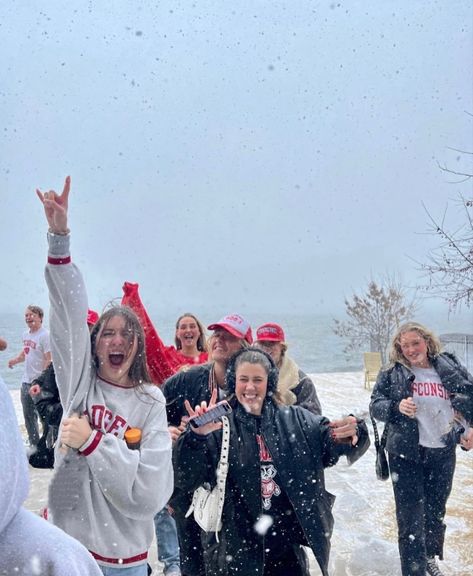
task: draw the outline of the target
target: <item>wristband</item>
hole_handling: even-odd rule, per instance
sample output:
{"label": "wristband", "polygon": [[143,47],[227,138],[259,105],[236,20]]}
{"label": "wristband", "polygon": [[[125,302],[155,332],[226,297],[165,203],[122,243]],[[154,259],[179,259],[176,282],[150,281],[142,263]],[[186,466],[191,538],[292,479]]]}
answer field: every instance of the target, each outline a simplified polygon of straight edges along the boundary
{"label": "wristband", "polygon": [[49,228],[48,230],[48,234],[54,236],[66,236],[70,234],[70,229],[68,228],[63,232],[56,232]]}

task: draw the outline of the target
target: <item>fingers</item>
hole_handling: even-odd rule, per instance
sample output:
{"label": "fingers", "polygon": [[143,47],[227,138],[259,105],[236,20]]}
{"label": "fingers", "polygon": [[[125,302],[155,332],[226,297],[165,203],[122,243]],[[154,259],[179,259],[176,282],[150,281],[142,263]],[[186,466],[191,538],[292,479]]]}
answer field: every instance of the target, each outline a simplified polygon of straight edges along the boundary
{"label": "fingers", "polygon": [[42,193],[37,187],[36,192],[39,199],[45,207],[53,208],[57,208],[61,207],[61,209],[67,211],[71,180],[70,176],[67,176],[64,185],[62,193],[59,195],[53,190]]}
{"label": "fingers", "polygon": [[187,399],[184,401],[184,405],[186,410],[190,417],[193,417],[195,414],[195,412],[190,403]]}
{"label": "fingers", "polygon": [[171,426],[168,427],[171,436],[171,440],[173,444],[176,442],[182,433],[184,431],[179,428]]}
{"label": "fingers", "polygon": [[209,406],[214,406],[217,400],[217,396],[218,392],[217,393],[217,388],[215,388],[212,393],[210,400]]}
{"label": "fingers", "polygon": [[357,419],[353,416],[349,416],[342,419],[335,421],[330,422],[328,426],[332,429],[331,434],[332,438],[336,441],[348,440],[351,439],[351,443],[355,446],[358,441],[357,432]]}
{"label": "fingers", "polygon": [[61,196],[61,197],[63,201],[66,205],[67,207],[68,198],[69,196],[71,179],[68,175],[65,180],[65,182]]}
{"label": "fingers", "polygon": [[205,436],[217,430],[222,429],[223,425],[221,421],[217,421],[219,422],[211,422],[197,428],[192,428],[193,432],[199,435]]}
{"label": "fingers", "polygon": [[401,400],[400,404],[399,405],[399,410],[402,414],[411,418],[414,418],[416,414],[417,410],[417,408],[414,402],[410,396],[409,398]]}
{"label": "fingers", "polygon": [[40,201],[44,204],[44,196],[42,192],[38,189],[36,189],[36,193]]}

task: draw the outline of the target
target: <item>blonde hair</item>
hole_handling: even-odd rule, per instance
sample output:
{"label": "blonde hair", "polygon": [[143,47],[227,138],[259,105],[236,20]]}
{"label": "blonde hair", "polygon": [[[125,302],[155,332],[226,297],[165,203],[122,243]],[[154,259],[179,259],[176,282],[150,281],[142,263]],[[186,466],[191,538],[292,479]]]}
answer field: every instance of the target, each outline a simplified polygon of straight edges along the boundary
{"label": "blonde hair", "polygon": [[391,348],[389,358],[393,364],[397,362],[410,366],[410,362],[407,360],[402,352],[400,341],[402,335],[408,332],[417,332],[424,340],[427,346],[427,355],[430,360],[441,352],[441,343],[437,336],[431,331],[421,324],[414,322],[408,322],[403,324],[399,327],[392,340]]}

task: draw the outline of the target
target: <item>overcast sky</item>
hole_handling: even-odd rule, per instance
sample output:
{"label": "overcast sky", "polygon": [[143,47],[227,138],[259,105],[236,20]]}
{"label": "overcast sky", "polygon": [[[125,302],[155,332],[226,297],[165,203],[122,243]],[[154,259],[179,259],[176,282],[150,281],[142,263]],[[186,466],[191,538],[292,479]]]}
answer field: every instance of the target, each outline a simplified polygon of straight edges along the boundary
{"label": "overcast sky", "polygon": [[1,225],[2,266],[0,310],[22,311],[27,302],[47,304],[43,272],[46,251],[45,222],[34,188],[61,190],[65,175],[73,177],[70,204],[73,258],[85,274],[91,306],[100,310],[105,302],[120,295],[123,281],[139,281],[144,302],[157,313],[191,310],[200,313],[300,311],[331,312],[343,306],[343,298],[362,288],[371,274],[398,273],[410,286],[422,282],[414,260],[422,261],[437,241],[426,233],[429,224],[422,203],[439,219],[448,205],[447,219],[454,229],[460,218],[454,195],[471,191],[471,184],[454,185],[436,162],[465,170],[468,158],[449,149],[473,150],[472,30],[473,6],[470,0],[419,1],[240,1],[200,0],[132,2],[2,0],[0,5],[1,61],[0,115]]}

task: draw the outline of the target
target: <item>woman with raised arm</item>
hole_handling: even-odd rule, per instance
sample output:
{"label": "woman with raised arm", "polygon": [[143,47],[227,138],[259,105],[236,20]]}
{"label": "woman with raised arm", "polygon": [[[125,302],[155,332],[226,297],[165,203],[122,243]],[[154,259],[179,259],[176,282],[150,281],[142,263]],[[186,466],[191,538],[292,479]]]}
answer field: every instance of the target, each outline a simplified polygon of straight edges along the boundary
{"label": "woman with raised arm", "polygon": [[80,541],[92,553],[105,575],[146,576],[148,550],[153,538],[153,517],[167,502],[172,492],[171,438],[168,431],[164,397],[157,387],[148,383],[143,332],[136,315],[126,307],[112,307],[100,317],[90,335],[86,324],[88,306],[86,292],[81,273],[72,262],[69,249],[68,208],[70,180],[67,176],[62,194],[36,191],[44,207],[49,227],[48,237],[49,249],[46,277],[50,296],[50,322],[53,360],[64,413],[56,455],[55,473],[49,489],[49,506],[53,523]]}
{"label": "woman with raised arm", "polygon": [[[323,575],[327,576],[333,519],[331,509],[335,497],[325,490],[324,468],[336,464],[340,456],[346,455],[350,463],[356,461],[369,447],[369,437],[365,423],[351,415],[333,422],[298,406],[281,406],[277,391],[278,371],[270,355],[254,346],[235,353],[227,368],[227,388],[234,396],[230,402],[234,411],[228,415],[230,430],[228,465],[221,530],[216,539],[212,533],[203,534],[206,576],[247,576],[308,576],[308,565],[303,546],[309,546],[313,551]],[[176,486],[188,492],[208,483],[214,487],[222,440],[221,423],[211,422],[195,429],[190,422],[187,430],[179,437],[174,452]],[[190,417],[203,413],[214,405],[217,395],[215,390],[208,407],[205,401],[194,408],[185,400]]]}
{"label": "woman with raised arm", "polygon": [[473,420],[473,378],[452,354],[441,352],[440,341],[430,330],[418,323],[410,322],[399,327],[393,339],[390,354],[391,365],[379,374],[371,397],[370,412],[373,417],[386,423],[386,444],[395,500],[398,531],[398,543],[403,576],[443,576],[435,557],[443,558],[446,504],[451,491],[456,461],[456,446],[458,442],[467,450],[473,448],[473,430],[467,424]]}

